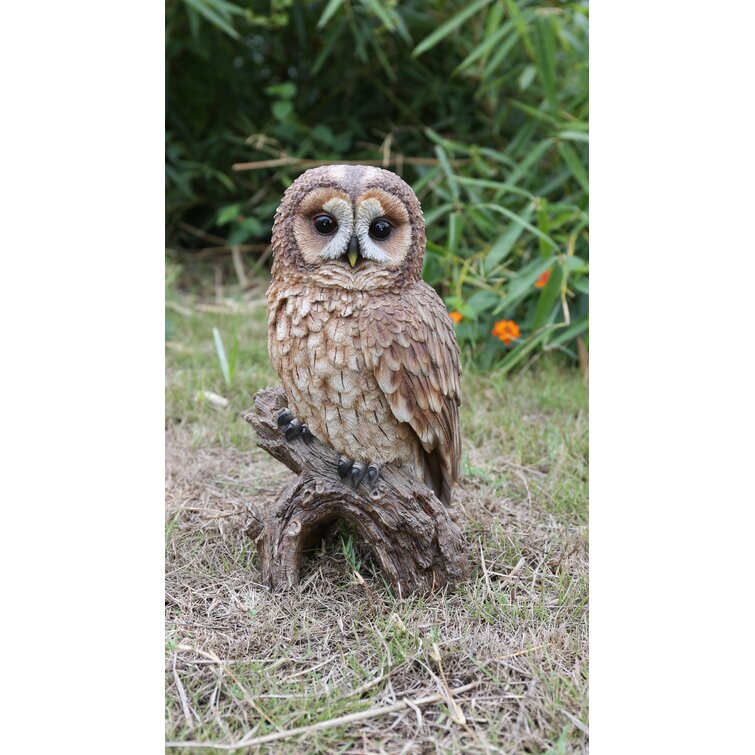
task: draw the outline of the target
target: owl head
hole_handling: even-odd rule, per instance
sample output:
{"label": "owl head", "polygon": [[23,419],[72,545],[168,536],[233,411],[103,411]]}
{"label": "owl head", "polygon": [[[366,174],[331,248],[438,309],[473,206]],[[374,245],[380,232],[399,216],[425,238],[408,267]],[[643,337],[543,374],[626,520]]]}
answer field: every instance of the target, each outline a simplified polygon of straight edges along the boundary
{"label": "owl head", "polygon": [[287,191],[276,213],[272,235],[274,280],[289,277],[323,286],[360,290],[399,287],[416,282],[420,278],[426,241],[423,216],[419,202],[412,189],[398,175],[386,170],[368,166],[334,165],[310,169],[297,178]]}

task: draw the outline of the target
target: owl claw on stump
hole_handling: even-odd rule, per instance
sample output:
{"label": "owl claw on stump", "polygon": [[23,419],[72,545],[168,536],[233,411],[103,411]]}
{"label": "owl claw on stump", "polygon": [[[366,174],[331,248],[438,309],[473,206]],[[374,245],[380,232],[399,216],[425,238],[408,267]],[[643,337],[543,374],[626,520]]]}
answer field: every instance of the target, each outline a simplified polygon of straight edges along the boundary
{"label": "owl claw on stump", "polygon": [[352,487],[356,490],[363,479],[368,487],[372,487],[378,478],[379,474],[379,466],[373,463],[367,464],[353,461],[342,456],[338,461],[337,466],[338,474],[341,479],[348,479]]}
{"label": "owl claw on stump", "polygon": [[277,419],[277,423],[285,435],[287,441],[292,441],[301,435],[302,439],[307,443],[311,442],[314,436],[306,425],[299,420],[295,418],[289,410],[284,408],[279,413]]}

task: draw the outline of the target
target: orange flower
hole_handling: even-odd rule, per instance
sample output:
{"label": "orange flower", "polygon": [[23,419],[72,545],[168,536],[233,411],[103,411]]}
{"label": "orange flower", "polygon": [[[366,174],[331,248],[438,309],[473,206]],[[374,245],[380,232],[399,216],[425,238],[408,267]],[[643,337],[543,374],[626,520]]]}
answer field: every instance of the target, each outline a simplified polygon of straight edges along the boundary
{"label": "orange flower", "polygon": [[457,324],[463,319],[463,315],[458,311],[453,311],[449,313],[450,318]]}
{"label": "orange flower", "polygon": [[551,270],[549,269],[542,273],[537,280],[534,286],[539,289],[543,288],[547,283],[549,279],[551,274]]}
{"label": "orange flower", "polygon": [[520,328],[514,321],[508,320],[501,320],[496,322],[492,331],[492,335],[500,339],[505,344],[508,346],[514,340],[520,338]]}

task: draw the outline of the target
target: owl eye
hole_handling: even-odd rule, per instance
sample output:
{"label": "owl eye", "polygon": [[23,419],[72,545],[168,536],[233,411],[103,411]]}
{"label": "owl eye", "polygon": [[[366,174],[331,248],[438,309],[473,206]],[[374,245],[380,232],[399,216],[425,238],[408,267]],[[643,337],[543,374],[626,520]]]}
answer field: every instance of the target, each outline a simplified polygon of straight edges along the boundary
{"label": "owl eye", "polygon": [[331,235],[337,230],[338,224],[334,218],[327,214],[320,214],[314,217],[313,222],[316,231],[322,235]]}
{"label": "owl eye", "polygon": [[377,219],[370,224],[369,232],[370,236],[379,240],[384,240],[390,236],[392,228],[391,223],[384,219]]}

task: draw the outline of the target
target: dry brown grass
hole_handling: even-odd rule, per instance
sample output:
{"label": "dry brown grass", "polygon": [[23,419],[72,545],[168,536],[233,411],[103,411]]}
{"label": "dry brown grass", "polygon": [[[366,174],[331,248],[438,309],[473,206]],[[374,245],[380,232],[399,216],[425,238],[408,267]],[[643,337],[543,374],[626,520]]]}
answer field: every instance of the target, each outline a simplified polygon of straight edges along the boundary
{"label": "dry brown grass", "polygon": [[[462,486],[458,498],[471,534],[471,555],[476,577],[455,595],[396,601],[373,575],[366,574],[369,593],[356,581],[335,537],[312,559],[301,587],[290,595],[272,595],[261,586],[253,547],[245,535],[245,502],[252,497],[274,498],[277,487],[289,473],[275,463],[259,459],[250,465],[246,454],[224,450],[193,449],[175,433],[168,443],[168,507],[170,522],[166,585],[169,636],[168,673],[168,738],[236,742],[243,735],[288,729],[373,706],[415,699],[445,691],[443,676],[452,688],[475,682],[479,685],[458,698],[466,726],[443,704],[407,710],[314,735],[308,740],[282,740],[290,749],[329,752],[348,743],[350,752],[547,751],[562,732],[568,732],[569,752],[582,748],[586,698],[585,612],[573,610],[586,599],[584,533],[520,503],[491,496],[474,483]],[[439,647],[440,665],[434,656],[433,643]]]}
{"label": "dry brown grass", "polygon": [[[473,578],[454,593],[399,600],[386,588],[369,557],[344,527],[332,533],[306,564],[301,586],[289,594],[271,594],[260,584],[255,548],[245,534],[247,501],[273,498],[291,473],[253,446],[252,432],[236,415],[251,403],[246,390],[233,397],[227,411],[204,406],[192,417],[188,395],[194,391],[186,364],[169,362],[169,417],[167,433],[166,644],[166,734],[171,752],[347,752],[351,753],[502,752],[587,752],[587,558],[585,512],[586,397],[577,377],[553,369],[499,383],[490,378],[467,376],[464,413],[464,479],[454,498],[469,542]],[[187,350],[212,355],[205,345],[192,342],[196,321],[178,334]],[[321,728],[292,736],[286,732],[316,724]],[[222,382],[209,384],[203,371],[202,386],[222,392]],[[255,746],[254,741],[273,733],[282,738]],[[338,726],[326,722],[352,716]],[[210,361],[191,366],[202,371]]]}

